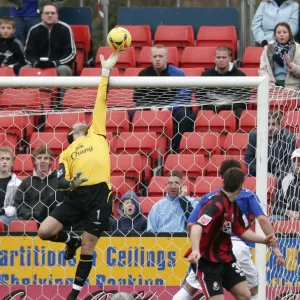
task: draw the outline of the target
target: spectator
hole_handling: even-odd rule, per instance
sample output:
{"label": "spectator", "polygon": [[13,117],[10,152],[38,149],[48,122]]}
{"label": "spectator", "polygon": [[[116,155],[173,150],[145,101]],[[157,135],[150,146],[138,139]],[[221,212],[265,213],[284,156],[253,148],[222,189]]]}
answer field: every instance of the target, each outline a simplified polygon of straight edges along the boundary
{"label": "spectator", "polygon": [[134,297],[130,294],[128,293],[120,292],[114,295],[113,296],[111,299],[112,300],[134,300]]}
{"label": "spectator", "polygon": [[292,163],[292,168],[291,172],[286,175],[283,179],[279,179],[277,186],[277,190],[275,202],[273,206],[273,218],[279,220],[286,220],[290,219],[295,220],[300,220],[300,147],[299,149],[294,150],[291,157]]}
{"label": "spectator", "polygon": [[26,38],[30,28],[40,22],[40,16],[38,10],[38,0],[9,0],[9,1],[12,5],[10,13],[10,16],[14,18],[16,23],[16,38],[20,40],[23,45],[25,44]]}
{"label": "spectator", "polygon": [[260,76],[267,76],[271,82],[279,86],[284,86],[291,89],[300,89],[300,51],[299,44],[295,42],[290,28],[287,23],[280,23],[276,25],[274,30],[275,42],[265,47],[263,52],[261,58],[259,73]]}
{"label": "spectator", "polygon": [[0,213],[0,221],[4,223],[7,226],[15,219],[16,209],[14,205],[15,197],[18,188],[21,182],[12,171],[12,167],[14,162],[14,154],[12,150],[8,147],[0,147],[0,208],[1,206]]}
{"label": "spectator", "polygon": [[168,176],[167,187],[167,193],[166,197],[155,204],[152,208],[148,216],[148,225],[147,230],[157,233],[158,232],[187,232],[187,221],[190,214],[197,204],[199,202],[194,199],[188,196],[187,195],[187,187],[183,183],[183,174],[179,171],[175,170],[170,172]]}
{"label": "spectator", "polygon": [[24,51],[22,43],[14,37],[15,29],[15,22],[12,18],[8,17],[6,18],[1,18],[0,21],[0,64],[1,68],[13,68],[15,74],[18,75],[20,68],[25,65],[24,58]]}
{"label": "spectator", "polygon": [[[203,89],[196,91],[196,95],[197,101],[201,104],[203,104],[203,95],[205,102],[209,101],[215,104],[202,105],[202,109],[209,110],[213,110],[217,113],[223,110],[234,110],[237,117],[240,117],[242,111],[246,108],[245,99],[242,99],[242,103],[237,101],[241,101],[241,93],[238,93],[237,89],[218,89],[217,91],[214,89],[206,89],[203,94]],[[220,46],[216,48],[214,61],[216,66],[203,72],[201,76],[246,76],[242,71],[238,70],[232,62],[232,50],[225,46]]]}
{"label": "spectator", "polygon": [[40,146],[33,151],[32,156],[32,161],[34,166],[33,175],[24,179],[19,188],[16,195],[15,201],[17,209],[17,218],[23,220],[28,220],[33,219],[42,222],[49,214],[56,204],[56,201],[52,201],[54,195],[57,188],[57,171],[51,171],[51,167],[53,160],[53,154],[51,150],[44,146]]}
{"label": "spectator", "polygon": [[[279,111],[270,111],[268,115],[268,172],[274,175],[280,177],[290,170],[291,164],[291,155],[296,147],[296,138],[294,134],[287,130],[283,127],[281,127],[282,115]],[[255,130],[249,133],[249,142],[246,150],[245,157],[245,161],[250,175],[256,176],[256,159],[257,137],[257,131]]]}
{"label": "spectator", "polygon": [[139,200],[136,194],[131,191],[127,191],[123,196],[119,202],[117,208],[118,212],[120,216],[117,220],[115,218],[112,222],[112,231],[118,230],[124,233],[129,232],[133,230],[135,231],[142,232],[146,231],[147,227],[147,218],[142,214],[140,205]]}
{"label": "spectator", "polygon": [[[154,90],[145,88],[139,88],[134,90],[134,101],[137,107],[147,107],[151,106],[151,110],[159,110],[158,106],[170,105],[172,111],[172,115],[174,122],[174,136],[172,142],[174,151],[178,152],[181,138],[183,133],[193,131],[193,128],[195,117],[192,107],[185,107],[181,105],[190,104],[191,96],[191,91],[186,89],[170,89],[158,88]],[[168,63],[168,48],[162,45],[154,45],[151,50],[151,56],[152,66],[140,71],[139,76],[185,76],[184,72],[178,68]],[[134,111],[130,114],[131,120],[133,117]],[[162,110],[169,110],[165,106]]]}
{"label": "spectator", "polygon": [[47,4],[41,8],[41,14],[42,22],[31,28],[26,41],[25,60],[28,65],[24,67],[32,67],[45,69],[46,68],[56,68],[59,76],[72,76],[72,64],[76,55],[76,49],[72,30],[70,26],[65,23],[58,20],[58,8],[53,4]]}
{"label": "spectator", "polygon": [[299,29],[299,4],[292,0],[266,0],[261,2],[252,21],[252,32],[256,43],[261,46],[265,46],[274,42],[274,35],[273,33],[275,25],[280,22],[284,22],[288,23],[291,29],[292,35],[295,36]]}

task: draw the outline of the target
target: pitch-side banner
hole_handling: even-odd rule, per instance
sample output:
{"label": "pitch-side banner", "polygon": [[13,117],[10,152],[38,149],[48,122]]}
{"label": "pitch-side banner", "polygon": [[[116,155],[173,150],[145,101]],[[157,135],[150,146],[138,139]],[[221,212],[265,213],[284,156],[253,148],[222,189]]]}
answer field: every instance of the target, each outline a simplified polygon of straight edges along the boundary
{"label": "pitch-side banner", "polygon": [[[106,299],[107,293],[113,294],[117,290],[134,292],[136,299],[172,299],[172,295],[178,290],[186,274],[188,266],[187,260],[182,257],[190,246],[189,238],[179,237],[173,238],[155,237],[102,237],[99,242],[93,258],[93,267],[89,279],[83,293],[84,299]],[[42,295],[47,299],[62,299],[70,290],[79,256],[68,262],[64,261],[64,245],[41,241],[38,237],[1,237],[0,244],[0,299],[21,299],[26,295],[30,299],[38,299]],[[295,239],[281,239],[280,244],[286,258],[286,268],[277,268],[273,255],[268,255],[268,272],[267,277],[269,281],[268,299],[275,299],[278,295],[289,291],[300,292],[299,263],[300,259],[299,240]],[[93,298],[92,293],[98,293],[97,298]]]}

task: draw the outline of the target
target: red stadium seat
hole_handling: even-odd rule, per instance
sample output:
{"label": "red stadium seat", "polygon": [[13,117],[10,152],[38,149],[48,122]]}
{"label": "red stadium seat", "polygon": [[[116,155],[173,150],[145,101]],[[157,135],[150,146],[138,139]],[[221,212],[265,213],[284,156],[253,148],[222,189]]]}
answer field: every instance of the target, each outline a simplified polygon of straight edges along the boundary
{"label": "red stadium seat", "polygon": [[20,176],[29,176],[33,171],[33,166],[32,159],[30,154],[20,154],[16,155],[14,163],[13,168],[14,173],[19,177]]}
{"label": "red stadium seat", "polygon": [[238,69],[246,74],[246,76],[259,76],[258,73],[258,69],[254,68],[240,68]]}
{"label": "red stadium seat", "polygon": [[51,92],[46,92],[42,89],[30,89],[32,88],[24,89],[16,89],[8,88],[3,90],[3,92],[0,103],[0,107],[9,110],[38,110],[49,109],[51,105],[52,91],[52,89],[50,89]]}
{"label": "red stadium seat", "polygon": [[214,133],[192,132],[186,132],[183,136],[180,143],[180,152],[183,154],[192,154],[190,153],[202,154],[206,155],[220,154],[220,150],[219,139],[218,134]]}
{"label": "red stadium seat", "polygon": [[0,76],[15,76],[14,71],[12,68],[0,68]]}
{"label": "red stadium seat", "polygon": [[300,105],[300,100],[299,102],[298,95],[291,89],[279,89],[281,90],[275,89],[269,89],[269,102],[270,110],[290,111],[294,111],[299,109]]}
{"label": "red stadium seat", "polygon": [[[138,62],[138,67],[141,68],[146,68],[150,66],[152,66],[151,57],[151,51],[152,47],[143,47],[140,54]],[[168,47],[168,63],[169,63],[177,67],[178,67],[178,51],[176,47]]]}
{"label": "red stadium seat", "polygon": [[201,26],[198,31],[196,42],[196,46],[205,47],[212,47],[225,46],[231,49],[233,53],[233,57],[235,57],[234,55],[237,51],[237,34],[235,26]]}
{"label": "red stadium seat", "polygon": [[119,155],[113,154],[110,155],[111,169],[111,176],[125,176],[125,183],[127,178],[128,178],[131,183],[133,179],[136,182],[140,182],[142,178],[142,174],[144,167],[142,163],[141,155],[137,154],[121,154]]}
{"label": "red stadium seat", "polygon": [[132,127],[134,132],[151,132],[162,133],[166,134],[169,138],[173,138],[173,126],[172,111],[145,111],[139,110],[135,112],[132,123]]}
{"label": "red stadium seat", "polygon": [[141,203],[142,213],[147,217],[153,205],[158,202],[158,201],[162,199],[161,197],[139,197],[140,205]]}
{"label": "red stadium seat", "polygon": [[260,60],[262,53],[264,49],[263,47],[247,47],[245,50],[243,57],[243,63],[242,67],[245,68],[254,68],[259,69],[260,65]]}
{"label": "red stadium seat", "polygon": [[202,176],[204,172],[205,166],[205,160],[203,155],[193,154],[171,154],[167,156],[167,157],[164,164],[164,176],[167,176],[169,171],[175,170],[179,170],[187,177],[191,180],[191,179],[195,180],[198,176]]}
{"label": "red stadium seat", "polygon": [[139,55],[142,48],[142,47],[147,46],[151,46],[152,44],[152,36],[151,29],[149,25],[117,25],[114,27],[121,27],[125,28],[130,32],[132,40],[131,45],[135,49],[136,59],[138,62]]}
{"label": "red stadium seat", "polygon": [[257,116],[257,111],[255,110],[244,110],[241,115],[239,122],[239,132],[249,132],[255,129],[256,128]]}
{"label": "red stadium seat", "polygon": [[47,116],[46,123],[44,131],[47,132],[54,132],[58,133],[58,132],[67,134],[68,133],[70,128],[76,123],[83,122],[85,122],[85,114],[76,112],[77,113],[74,113],[52,114]]}
{"label": "red stadium seat", "polygon": [[135,191],[137,190],[137,184],[135,180],[128,177],[122,176],[112,176],[111,175],[110,180],[112,187],[113,193],[113,197],[116,198],[120,199],[128,190]]}
{"label": "red stadium seat", "polygon": [[[167,189],[166,184],[167,186],[168,177],[166,176],[156,176],[152,177],[148,187],[148,197],[165,197],[166,193],[167,193]],[[187,195],[190,195],[190,182],[187,180],[189,179],[184,178],[183,183],[183,184],[187,186]]]}
{"label": "red stadium seat", "polygon": [[214,65],[214,61],[215,51],[216,47],[186,47],[183,52],[182,57],[181,67],[184,68],[200,68],[198,67],[207,68],[212,68]]}
{"label": "red stadium seat", "polygon": [[[81,72],[80,76],[99,76],[99,80],[101,75],[102,69],[102,68],[83,68]],[[113,68],[111,72],[110,71],[110,76],[120,76],[119,70],[117,68]]]}
{"label": "red stadium seat", "polygon": [[3,222],[0,222],[0,232],[5,232],[5,226]]}
{"label": "red stadium seat", "polygon": [[133,96],[134,90],[132,89],[111,89],[108,91],[107,98],[107,106],[110,107],[123,107],[130,108],[135,107],[135,104],[133,100]]}
{"label": "red stadium seat", "polygon": [[20,221],[14,220],[9,226],[9,232],[24,232],[22,233],[31,232],[37,232],[38,230],[38,222],[36,221]]}
{"label": "red stadium seat", "polygon": [[222,177],[219,171],[219,169],[222,163],[226,160],[231,159],[239,161],[245,174],[249,173],[248,172],[247,168],[244,161],[244,156],[236,155],[214,155],[210,158],[209,162],[206,167],[207,175],[208,176]]}
{"label": "red stadium seat", "polygon": [[222,186],[222,180],[220,177],[216,177],[204,176],[203,177],[199,177],[196,179],[194,193],[195,197],[201,198],[202,197],[206,194],[211,192],[218,188],[221,188]]}
{"label": "red stadium seat", "polygon": [[85,63],[88,59],[88,54],[91,50],[91,38],[90,27],[87,25],[71,25],[71,26],[74,36],[76,48],[76,58],[75,60],[77,64],[77,74],[80,74],[83,68]]}
{"label": "red stadium seat", "polygon": [[185,74],[185,76],[201,76],[202,74],[205,70],[204,68],[181,68],[181,69]]}
{"label": "red stadium seat", "polygon": [[227,156],[228,155],[243,155],[245,154],[248,143],[248,134],[246,133],[234,133],[232,134],[228,134],[225,139],[223,148]]}
{"label": "red stadium seat", "polygon": [[194,46],[194,36],[193,27],[190,25],[159,25],[156,30],[154,38],[154,44],[161,44],[168,47],[178,47],[179,61],[181,61],[182,52],[184,47],[189,46]]}
{"label": "red stadium seat", "polygon": [[156,162],[161,155],[164,155],[166,147],[166,141],[162,139],[158,139],[157,133],[150,132],[146,133],[142,132],[130,133],[132,132],[122,132],[119,136],[116,142],[115,147],[115,154],[140,154],[144,168],[143,181],[149,182],[151,175],[151,169],[154,169]]}
{"label": "red stadium seat", "polygon": [[62,105],[63,105],[63,108],[89,108],[93,109],[94,107],[95,102],[97,94],[97,89],[77,88],[79,89],[68,89],[65,94],[64,97]]}
{"label": "red stadium seat", "polygon": [[286,128],[292,132],[297,133],[297,134],[300,133],[300,111],[291,111],[286,113],[283,119],[283,124]]}
{"label": "red stadium seat", "polygon": [[[120,57],[118,61],[115,66],[115,68],[122,69],[130,68],[134,68],[136,65],[136,61],[134,48],[130,47],[124,51],[120,52]],[[95,63],[95,67],[99,68],[101,67],[100,58],[99,59],[100,54],[104,56],[105,59],[109,59],[108,58],[113,52],[111,48],[109,47],[99,47],[98,51],[97,51]],[[121,69],[120,71],[119,69],[120,73],[121,75]],[[122,74],[124,73],[123,71]]]}
{"label": "red stadium seat", "polygon": [[127,68],[125,71],[124,76],[138,76],[141,71],[145,69],[143,68]]}
{"label": "red stadium seat", "polygon": [[41,68],[21,68],[19,74],[19,76],[37,76],[35,77],[42,76],[57,76],[57,72],[55,68],[39,69]]}
{"label": "red stadium seat", "polygon": [[212,111],[209,111],[201,110],[199,111],[198,111],[195,123],[195,131],[198,132],[221,132],[225,133],[230,132],[235,132],[236,128],[236,120],[235,115],[233,111],[222,111],[218,113],[220,114],[216,114]]}
{"label": "red stadium seat", "polygon": [[[122,132],[129,132],[130,130],[130,125],[127,111],[111,110],[106,112],[106,131],[114,134],[118,134]],[[93,113],[86,113],[86,124],[91,125],[93,115],[91,114]]]}
{"label": "red stadium seat", "polygon": [[107,111],[106,116],[106,128],[107,132],[111,132],[117,134],[121,133],[122,132],[129,132],[130,125],[127,111],[122,111],[116,110],[114,111]]}
{"label": "red stadium seat", "polygon": [[40,146],[48,146],[52,151],[54,155],[60,155],[62,151],[66,149],[68,145],[68,143],[66,139],[66,135],[65,133],[61,133],[41,132],[34,132],[32,135],[29,143],[32,151],[36,148]]}

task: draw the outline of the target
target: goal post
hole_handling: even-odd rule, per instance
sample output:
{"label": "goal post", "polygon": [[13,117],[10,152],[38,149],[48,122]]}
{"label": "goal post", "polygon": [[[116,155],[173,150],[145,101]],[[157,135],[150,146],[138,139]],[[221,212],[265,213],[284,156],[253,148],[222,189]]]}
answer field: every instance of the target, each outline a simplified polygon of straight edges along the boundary
{"label": "goal post", "polygon": [[[257,139],[256,160],[257,164],[256,187],[256,192],[262,203],[263,210],[267,211],[267,184],[268,138],[268,122],[269,100],[269,80],[265,77],[111,77],[109,81],[109,87],[119,89],[146,88],[229,88],[254,88],[256,94],[255,99],[257,107]],[[83,88],[98,88],[101,77],[0,77],[0,89],[11,88],[17,89],[34,88],[64,88],[68,89]],[[256,244],[255,249],[255,257],[257,269],[259,273],[259,299],[266,299],[266,246],[262,245]],[[135,109],[135,107],[129,107],[117,105],[117,107],[109,107],[110,110],[118,109],[119,110]],[[261,233],[261,228],[257,222],[256,232]],[[0,123],[2,116],[6,116],[9,111],[0,114]],[[164,102],[159,102],[155,105],[164,106]],[[198,106],[196,102],[190,105]],[[64,113],[64,109],[60,112]]]}

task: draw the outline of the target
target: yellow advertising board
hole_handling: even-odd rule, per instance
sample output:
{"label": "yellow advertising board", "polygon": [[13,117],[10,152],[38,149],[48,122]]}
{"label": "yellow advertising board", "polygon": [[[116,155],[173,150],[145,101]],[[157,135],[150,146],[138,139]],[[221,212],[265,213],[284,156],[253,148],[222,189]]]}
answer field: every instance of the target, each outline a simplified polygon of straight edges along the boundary
{"label": "yellow advertising board", "polygon": [[[186,237],[178,237],[174,238],[168,237],[102,237],[98,242],[93,261],[93,268],[89,278],[89,284],[98,286],[109,285],[135,285],[176,286],[180,285],[187,272],[188,264],[187,260],[183,256],[190,246],[190,240]],[[38,285],[70,284],[73,280],[76,269],[77,260],[79,256],[78,250],[77,257],[67,262],[63,259],[64,253],[64,244],[45,242],[37,237],[10,237],[1,237],[0,250],[0,279],[2,284],[13,285],[23,284],[24,285]]]}

